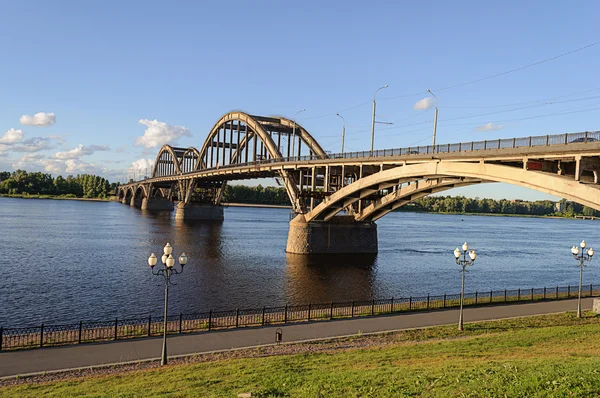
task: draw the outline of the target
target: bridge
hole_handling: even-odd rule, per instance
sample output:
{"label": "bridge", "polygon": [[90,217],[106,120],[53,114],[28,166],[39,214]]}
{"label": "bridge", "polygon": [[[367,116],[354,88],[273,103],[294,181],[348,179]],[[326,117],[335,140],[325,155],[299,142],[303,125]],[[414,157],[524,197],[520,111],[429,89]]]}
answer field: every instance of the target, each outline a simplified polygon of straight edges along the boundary
{"label": "bridge", "polygon": [[503,182],[558,196],[600,210],[600,131],[467,142],[359,152],[328,154],[302,126],[287,118],[251,115],[243,112],[229,112],[219,119],[210,131],[201,149],[164,146],[159,151],[151,177],[119,186],[117,194],[123,203],[143,209],[172,211],[175,203],[177,220],[223,220],[222,195],[228,181],[270,177],[276,177],[286,189],[295,217],[291,220],[286,251],[292,253],[377,253],[377,231],[376,220],[416,199],[457,187],[493,182]]}

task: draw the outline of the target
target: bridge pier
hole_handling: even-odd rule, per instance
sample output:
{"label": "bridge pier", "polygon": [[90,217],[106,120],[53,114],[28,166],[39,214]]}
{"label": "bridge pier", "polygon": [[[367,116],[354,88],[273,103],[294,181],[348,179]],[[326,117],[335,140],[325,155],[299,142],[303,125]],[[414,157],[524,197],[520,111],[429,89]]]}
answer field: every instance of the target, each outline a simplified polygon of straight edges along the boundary
{"label": "bridge pier", "polygon": [[132,207],[136,207],[140,208],[142,205],[142,199],[139,197],[133,196],[130,201],[130,206]]}
{"label": "bridge pier", "polygon": [[178,202],[176,208],[176,213],[175,218],[178,220],[196,220],[219,221],[225,220],[224,219],[223,207],[214,205],[190,203]]}
{"label": "bridge pier", "polygon": [[290,222],[286,252],[298,254],[374,254],[378,252],[377,225],[373,222],[356,222],[353,216],[336,216],[328,221],[314,222],[307,223],[303,215],[299,215]]}
{"label": "bridge pier", "polygon": [[174,206],[172,202],[168,198],[156,197],[149,198],[143,197],[141,204],[141,210],[161,211],[163,210],[168,211],[172,211]]}

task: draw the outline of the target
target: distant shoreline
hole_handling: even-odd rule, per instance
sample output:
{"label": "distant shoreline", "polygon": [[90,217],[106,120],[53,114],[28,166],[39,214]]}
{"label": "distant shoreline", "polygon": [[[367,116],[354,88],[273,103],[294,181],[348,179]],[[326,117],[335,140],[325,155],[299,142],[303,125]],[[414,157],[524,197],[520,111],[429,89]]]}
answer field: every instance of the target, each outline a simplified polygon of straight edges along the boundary
{"label": "distant shoreline", "polygon": [[[567,217],[544,215],[516,214],[488,213],[469,213],[447,212],[433,212],[414,210],[401,210],[397,213],[407,212],[405,213],[418,213],[444,215],[477,216],[506,217],[540,218],[551,219],[582,220],[582,218],[572,217]],[[96,202],[118,202],[116,196],[111,196],[107,198],[75,198],[47,195],[14,195],[0,194],[0,197],[23,199],[41,199],[64,200],[89,201]],[[264,208],[292,209],[292,207],[288,205],[258,204],[241,203],[222,203],[222,207],[239,207]]]}
{"label": "distant shoreline", "polygon": [[231,206],[232,207],[246,207],[267,208],[280,208],[291,209],[291,206],[287,205],[283,205],[263,204],[255,204],[235,203],[222,203],[222,206],[227,207]]}
{"label": "distant shoreline", "polygon": [[65,197],[50,195],[18,195],[0,194],[0,197],[22,199],[39,199],[62,200],[71,200],[82,201],[105,202],[113,202],[117,200],[112,198],[114,197],[102,198],[89,198],[69,197]]}

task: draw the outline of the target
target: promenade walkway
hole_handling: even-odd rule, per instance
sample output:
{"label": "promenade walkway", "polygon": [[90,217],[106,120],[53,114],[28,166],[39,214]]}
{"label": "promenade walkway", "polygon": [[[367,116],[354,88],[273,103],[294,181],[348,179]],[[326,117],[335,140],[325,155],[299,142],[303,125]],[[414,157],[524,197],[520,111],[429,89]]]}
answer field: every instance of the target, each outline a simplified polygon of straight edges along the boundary
{"label": "promenade walkway", "polygon": [[[168,338],[168,352],[170,357],[273,344],[276,329],[281,326],[284,343],[345,336],[360,333],[372,333],[442,325],[456,323],[458,318],[458,309],[410,313],[386,316],[366,317],[350,319],[281,325],[279,326],[255,327],[190,334],[173,335]],[[87,344],[14,351],[0,352],[0,378],[11,376],[120,363],[143,360],[159,360],[162,344],[160,337],[103,343]],[[576,310],[576,299],[567,300],[492,306],[488,305],[475,308],[465,308],[464,312],[465,322],[469,322],[571,311]],[[592,309],[592,298],[582,299],[584,309]]]}

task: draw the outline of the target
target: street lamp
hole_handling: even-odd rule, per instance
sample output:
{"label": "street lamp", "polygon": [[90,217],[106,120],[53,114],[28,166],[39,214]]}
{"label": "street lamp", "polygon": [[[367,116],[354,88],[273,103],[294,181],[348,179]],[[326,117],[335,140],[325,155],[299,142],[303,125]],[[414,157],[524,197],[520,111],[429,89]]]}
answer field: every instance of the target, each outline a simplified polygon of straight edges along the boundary
{"label": "street lamp", "polygon": [[579,289],[578,300],[577,313],[577,317],[581,319],[581,303],[582,281],[582,272],[584,267],[586,266],[585,261],[589,262],[593,259],[594,252],[593,248],[589,248],[586,255],[583,250],[585,249],[587,244],[583,239],[580,244],[581,248],[574,246],[571,248],[571,252],[574,258],[579,261],[578,267],[580,268]]}
{"label": "street lamp", "polygon": [[297,112],[296,113],[294,117],[293,124],[292,144],[292,156],[294,155],[295,151],[295,135],[296,123],[297,115],[302,112],[306,111],[305,107],[304,109],[301,110]]}
{"label": "street lamp", "polygon": [[373,155],[374,145],[374,131],[375,125],[376,105],[376,96],[378,91],[382,89],[388,88],[388,85],[386,84],[375,91],[373,103],[372,115],[372,119],[371,140],[371,156]]}
{"label": "street lamp", "polygon": [[432,153],[435,153],[436,137],[437,124],[438,112],[438,100],[436,95],[432,93],[432,91],[428,89],[427,91],[435,98],[436,102],[434,117],[433,139],[432,142]]}
{"label": "street lamp", "polygon": [[167,324],[168,302],[168,288],[170,283],[170,279],[173,274],[179,274],[183,272],[184,265],[186,264],[188,259],[184,252],[179,258],[179,263],[181,266],[180,272],[173,268],[175,261],[172,254],[173,249],[168,242],[163,249],[163,254],[161,258],[163,268],[159,269],[155,274],[154,267],[157,263],[157,258],[153,252],[148,259],[148,263],[151,268],[153,275],[160,275],[164,277],[165,283],[164,321],[164,326],[163,343],[161,359],[161,366],[167,364]]}
{"label": "street lamp", "polygon": [[344,145],[345,133],[345,129],[346,123],[344,118],[338,113],[335,114],[343,120],[342,136],[341,143],[341,153],[344,153]]}
{"label": "street lamp", "polygon": [[463,313],[464,291],[464,286],[466,267],[473,265],[475,261],[477,256],[475,250],[471,249],[470,252],[466,241],[462,246],[462,252],[458,247],[454,250],[454,254],[456,261],[456,263],[462,267],[461,273],[462,275],[462,282],[460,298],[460,306],[459,319],[458,330],[461,331],[463,330]]}

